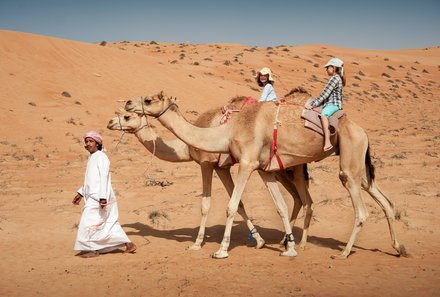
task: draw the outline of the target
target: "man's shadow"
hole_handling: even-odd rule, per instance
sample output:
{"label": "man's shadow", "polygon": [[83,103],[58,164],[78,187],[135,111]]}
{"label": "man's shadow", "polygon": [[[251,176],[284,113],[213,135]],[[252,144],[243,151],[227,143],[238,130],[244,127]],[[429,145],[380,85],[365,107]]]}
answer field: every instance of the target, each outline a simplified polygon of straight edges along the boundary
{"label": "man's shadow", "polygon": [[[129,231],[125,233],[128,235],[133,235],[145,237],[152,237],[161,238],[178,242],[188,242],[188,244],[194,243],[198,233],[199,227],[189,228],[183,228],[167,230],[160,230],[146,224],[139,222],[126,224],[122,227],[135,229],[135,231]],[[255,245],[255,240],[251,240],[248,230],[244,221],[234,222],[231,235],[231,240],[229,248],[231,250],[244,244],[251,246]],[[278,245],[285,235],[285,233],[277,229],[267,228],[260,226],[256,226],[259,233],[266,242],[265,248],[277,251],[282,251],[285,249]],[[314,245],[329,248],[333,250],[342,252],[347,243],[336,239],[327,237],[311,236],[309,234],[306,246],[307,251],[307,245]],[[204,243],[221,243],[225,229],[224,225],[206,226],[205,233]],[[302,229],[294,226],[293,233],[296,245],[300,242],[302,234]],[[396,255],[377,249],[371,249],[365,248],[355,245],[352,247],[362,250],[381,253],[396,256]],[[356,253],[353,250],[351,254]]]}

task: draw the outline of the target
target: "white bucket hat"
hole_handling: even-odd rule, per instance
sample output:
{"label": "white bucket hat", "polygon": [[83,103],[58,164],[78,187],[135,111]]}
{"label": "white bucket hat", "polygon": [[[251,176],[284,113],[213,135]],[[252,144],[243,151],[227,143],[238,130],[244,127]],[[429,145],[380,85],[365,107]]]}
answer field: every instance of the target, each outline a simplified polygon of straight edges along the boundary
{"label": "white bucket hat", "polygon": [[256,77],[257,81],[259,80],[259,76],[260,74],[263,75],[269,75],[268,80],[272,82],[274,82],[274,79],[273,79],[271,70],[267,67],[262,68],[259,72],[258,72]]}

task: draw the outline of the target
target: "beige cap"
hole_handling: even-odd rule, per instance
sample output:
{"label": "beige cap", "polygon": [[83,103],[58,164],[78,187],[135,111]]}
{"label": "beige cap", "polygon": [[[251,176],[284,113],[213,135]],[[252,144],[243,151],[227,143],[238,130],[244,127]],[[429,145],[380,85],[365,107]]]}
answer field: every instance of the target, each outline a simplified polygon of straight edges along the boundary
{"label": "beige cap", "polygon": [[268,80],[272,82],[274,82],[274,80],[272,76],[272,73],[270,69],[271,68],[265,67],[263,68],[258,72],[256,78],[258,82],[259,77],[260,73],[262,75],[269,75],[269,76]]}

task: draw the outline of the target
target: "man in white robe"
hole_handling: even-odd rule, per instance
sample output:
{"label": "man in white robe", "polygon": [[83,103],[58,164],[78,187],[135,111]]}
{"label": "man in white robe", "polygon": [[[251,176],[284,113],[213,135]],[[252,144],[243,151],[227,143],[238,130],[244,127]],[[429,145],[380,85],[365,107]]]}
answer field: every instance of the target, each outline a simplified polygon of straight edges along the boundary
{"label": "man in white robe", "polygon": [[84,196],[84,207],[78,229],[74,250],[81,251],[79,255],[86,258],[99,256],[100,253],[104,253],[126,246],[125,252],[134,253],[136,249],[136,245],[129,240],[118,221],[118,209],[115,196],[111,185],[110,166],[110,162],[107,156],[102,150],[102,137],[97,132],[91,131],[84,135],[85,147],[90,153],[88,160],[83,186],[78,190],[76,195],[73,200],[73,204],[79,205],[80,201]]}

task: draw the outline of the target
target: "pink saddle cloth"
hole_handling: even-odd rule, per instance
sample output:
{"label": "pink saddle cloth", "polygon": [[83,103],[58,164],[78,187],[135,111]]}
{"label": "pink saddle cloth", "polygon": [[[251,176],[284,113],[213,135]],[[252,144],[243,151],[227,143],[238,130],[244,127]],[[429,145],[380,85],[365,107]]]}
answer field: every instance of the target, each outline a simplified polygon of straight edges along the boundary
{"label": "pink saddle cloth", "polygon": [[[302,110],[301,118],[305,119],[305,123],[304,126],[317,132],[324,136],[321,121],[319,115],[321,114],[322,108],[315,108],[310,110],[306,109]],[[330,134],[332,135],[336,134],[338,129],[339,119],[346,115],[343,110],[339,110],[333,114],[329,119],[329,126]]]}

